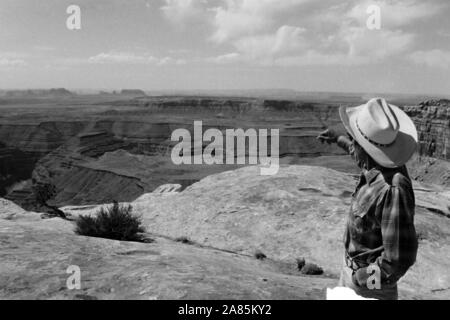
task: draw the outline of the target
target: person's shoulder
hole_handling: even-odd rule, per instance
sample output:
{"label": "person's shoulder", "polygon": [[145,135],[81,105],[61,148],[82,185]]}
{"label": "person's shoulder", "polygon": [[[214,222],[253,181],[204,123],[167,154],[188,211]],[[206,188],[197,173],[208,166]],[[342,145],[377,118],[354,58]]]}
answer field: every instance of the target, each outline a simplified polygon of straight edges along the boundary
{"label": "person's shoulder", "polygon": [[404,190],[408,190],[412,189],[412,183],[410,178],[406,169],[406,167],[401,167],[403,168],[392,169],[388,169],[383,171],[383,176],[385,184],[390,187],[399,188]]}
{"label": "person's shoulder", "polygon": [[387,198],[392,200],[398,197],[405,199],[407,199],[408,206],[415,206],[415,199],[413,187],[411,180],[407,171],[405,170],[395,169],[383,172],[383,191],[378,201],[379,204],[384,203],[383,201]]}
{"label": "person's shoulder", "polygon": [[400,171],[393,173],[392,180],[390,188],[391,192],[398,192],[399,196],[410,201],[410,204],[414,206],[415,200],[414,202],[415,195],[414,197],[414,192],[412,182],[405,167],[398,170]]}
{"label": "person's shoulder", "polygon": [[400,172],[398,172],[394,174],[392,180],[392,186],[402,188],[410,188],[412,187],[412,183],[409,177]]}

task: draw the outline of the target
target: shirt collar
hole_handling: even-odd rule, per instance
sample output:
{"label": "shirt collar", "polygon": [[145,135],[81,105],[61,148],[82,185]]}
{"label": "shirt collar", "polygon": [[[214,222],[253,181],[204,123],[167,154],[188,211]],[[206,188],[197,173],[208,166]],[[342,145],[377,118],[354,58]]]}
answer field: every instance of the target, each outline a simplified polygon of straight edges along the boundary
{"label": "shirt collar", "polygon": [[363,174],[366,180],[367,184],[369,184],[382,172],[376,168],[373,168],[369,170],[365,170]]}
{"label": "shirt collar", "polygon": [[368,185],[381,174],[381,171],[375,168],[370,169],[372,170],[363,170],[363,171],[360,175],[360,177],[359,182],[352,195],[354,197],[362,186],[367,184]]}

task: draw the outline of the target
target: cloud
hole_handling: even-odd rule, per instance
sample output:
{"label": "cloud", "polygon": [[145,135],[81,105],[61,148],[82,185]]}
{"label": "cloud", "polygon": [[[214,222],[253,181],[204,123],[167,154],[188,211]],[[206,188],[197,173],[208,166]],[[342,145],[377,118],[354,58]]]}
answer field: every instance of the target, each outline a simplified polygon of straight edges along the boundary
{"label": "cloud", "polygon": [[303,28],[288,26],[282,26],[273,34],[265,34],[246,37],[241,38],[235,41],[234,45],[238,52],[234,52],[221,55],[212,58],[208,58],[207,61],[219,64],[224,64],[238,62],[249,62],[253,64],[261,64],[268,65],[272,64],[277,57],[286,55],[297,52],[304,48],[304,40],[302,36],[305,31]]}
{"label": "cloud", "polygon": [[412,24],[422,19],[428,18],[442,11],[443,5],[437,2],[429,2],[414,0],[398,0],[394,1],[382,0],[366,0],[361,2],[360,2],[349,11],[346,15],[347,18],[351,18],[358,22],[359,25],[364,26],[366,25],[366,21],[369,15],[367,12],[367,8],[371,5],[376,5],[380,7],[381,11],[380,10],[382,28],[393,28],[400,27]]}
{"label": "cloud", "polygon": [[[438,13],[441,6],[437,4],[421,3],[414,0],[400,0],[395,2],[386,0],[361,2],[351,1],[344,3],[329,0],[316,5],[312,11],[310,6],[305,10],[308,0],[289,0],[285,1],[269,0],[226,0],[224,5],[215,9],[214,29],[212,40],[221,45],[231,45],[234,49],[232,54],[225,54],[209,59],[209,62],[221,63],[245,62],[255,65],[281,65],[285,66],[308,65],[360,65],[380,62],[387,58],[399,56],[412,48],[416,39],[416,35],[400,27],[418,20],[427,18]],[[380,4],[383,25],[381,30],[369,30],[366,26],[366,21],[369,16],[366,10],[370,4]],[[334,19],[324,19],[324,10],[332,10]],[[298,14],[295,20],[285,18]],[[289,20],[294,24],[285,24]]]}
{"label": "cloud", "polygon": [[282,26],[274,33],[244,37],[232,42],[237,51],[233,53],[219,56],[208,61],[222,64],[244,61],[253,65],[278,66],[332,65],[359,65],[379,62],[386,58],[394,56],[404,52],[412,46],[414,38],[412,34],[396,31],[383,30],[371,31],[365,28],[353,27],[347,25],[338,30],[332,37],[324,36],[310,37],[306,29],[292,26]]}
{"label": "cloud", "polygon": [[137,55],[133,53],[125,52],[111,52],[109,53],[101,53],[94,56],[88,58],[88,63],[95,64],[133,64],[156,65],[160,66],[173,65],[181,65],[186,64],[186,60],[182,59],[176,59],[169,57],[158,58],[150,55]]}
{"label": "cloud", "polygon": [[426,51],[417,51],[409,55],[409,59],[415,63],[420,65],[424,65],[429,67],[444,68],[450,68],[450,51],[446,51],[438,49]]}
{"label": "cloud", "polygon": [[12,56],[8,54],[3,54],[5,55],[0,54],[0,67],[17,67],[26,66],[27,64],[28,63],[24,60],[19,58],[13,57]]}
{"label": "cloud", "polygon": [[0,66],[3,67],[14,67],[23,66],[27,65],[25,61],[20,59],[12,59],[1,57],[0,58]]}
{"label": "cloud", "polygon": [[222,43],[231,40],[244,36],[254,35],[259,32],[268,30],[274,27],[277,21],[276,17],[281,13],[286,13],[311,0],[285,0],[281,1],[277,0],[226,0],[224,4],[214,9],[215,14],[214,21],[215,30],[212,39],[218,43]]}
{"label": "cloud", "polygon": [[307,52],[297,55],[281,57],[275,60],[273,64],[276,66],[288,67],[297,66],[309,66],[348,65],[362,64],[364,62],[359,58],[350,58],[350,56],[346,54],[338,53],[326,54],[328,53],[323,53],[313,50],[308,50]]}
{"label": "cloud", "polygon": [[237,62],[241,60],[241,54],[240,54],[236,52],[231,52],[233,53],[229,53],[217,56],[218,57],[211,57],[206,59],[207,62],[210,62],[218,64],[225,64]]}
{"label": "cloud", "polygon": [[100,64],[115,63],[138,64],[156,64],[159,60],[152,56],[140,56],[133,53],[121,52],[115,53],[101,53],[97,55],[90,57],[88,60],[89,63]]}
{"label": "cloud", "polygon": [[267,59],[272,60],[278,56],[283,56],[304,50],[306,40],[302,37],[306,30],[298,27],[283,25],[273,34],[267,34],[241,38],[235,42],[235,47],[243,54],[251,59],[263,59],[263,61]]}
{"label": "cloud", "polygon": [[383,59],[406,51],[413,43],[414,39],[414,35],[399,30],[391,31],[387,29],[375,30],[369,30],[363,27],[342,27],[339,38],[343,40],[348,46],[348,53],[351,57],[360,58],[365,58],[372,61]]}
{"label": "cloud", "polygon": [[171,57],[164,57],[159,60],[157,64],[161,66],[170,65],[184,65],[188,62],[186,60],[182,59],[175,59]]}
{"label": "cloud", "polygon": [[205,9],[207,2],[206,0],[164,0],[164,4],[161,8],[166,18],[175,24],[179,24],[183,25],[198,18],[201,15],[205,13]]}

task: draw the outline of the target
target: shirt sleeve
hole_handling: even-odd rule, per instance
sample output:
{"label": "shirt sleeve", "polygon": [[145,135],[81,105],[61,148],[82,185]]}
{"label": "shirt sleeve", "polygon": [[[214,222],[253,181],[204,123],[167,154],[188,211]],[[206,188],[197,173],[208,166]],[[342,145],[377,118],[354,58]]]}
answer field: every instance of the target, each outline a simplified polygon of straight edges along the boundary
{"label": "shirt sleeve", "polygon": [[350,152],[351,140],[344,136],[339,136],[337,140],[337,145],[343,149],[348,153],[350,154]]}
{"label": "shirt sleeve", "polygon": [[414,213],[415,201],[412,186],[410,181],[403,177],[394,177],[392,185],[386,191],[383,198],[384,201],[380,204],[380,215],[382,239],[384,250],[381,255],[377,260],[381,273],[381,280],[387,283],[392,283],[398,281],[415,262],[418,247],[418,243],[414,223]]}

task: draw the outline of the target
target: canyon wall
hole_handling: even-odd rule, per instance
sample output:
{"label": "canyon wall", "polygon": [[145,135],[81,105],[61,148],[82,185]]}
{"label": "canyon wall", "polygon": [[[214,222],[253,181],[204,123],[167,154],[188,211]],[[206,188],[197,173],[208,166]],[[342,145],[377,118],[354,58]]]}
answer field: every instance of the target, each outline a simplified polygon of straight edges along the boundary
{"label": "canyon wall", "polygon": [[[175,142],[170,141],[173,130],[184,128],[190,131],[193,137],[193,123],[197,120],[203,120],[203,132],[210,128],[217,128],[222,131],[231,128],[256,128],[276,128],[280,130],[280,155],[282,164],[313,164],[316,158],[317,164],[345,170],[352,165],[337,146],[318,143],[316,139],[318,133],[328,127],[341,127],[337,105],[281,100],[267,100],[244,98],[215,98],[143,97],[110,103],[101,103],[92,107],[99,112],[86,116],[81,111],[71,120],[69,115],[64,121],[52,120],[50,115],[44,120],[27,121],[2,119],[0,126],[0,194],[30,210],[34,208],[33,182],[51,182],[59,190],[51,202],[58,206],[69,205],[93,204],[115,200],[122,201],[131,201],[144,193],[153,191],[160,185],[168,183],[180,184],[185,187],[211,174],[234,169],[238,166],[174,166],[169,154]],[[449,147],[450,135],[450,107],[447,101],[429,101],[416,106],[406,106],[405,111],[412,117],[418,128],[420,139],[419,155],[442,159],[445,163],[450,157]],[[420,156],[413,167],[414,177],[421,178],[425,170],[421,167],[424,162]],[[445,185],[450,182],[450,177],[436,174],[434,178]],[[439,171],[441,167],[435,167],[434,171]]]}
{"label": "canyon wall", "polygon": [[404,108],[406,113],[413,119],[419,134],[419,149],[418,151],[420,155],[446,160],[450,160],[450,100],[430,100],[422,103],[418,106],[408,106]]}
{"label": "canyon wall", "polygon": [[419,140],[418,152],[409,163],[410,172],[413,178],[419,181],[439,184],[450,188],[450,100],[429,100],[419,104],[418,106],[406,106],[404,109],[408,115],[412,118],[418,130]]}

